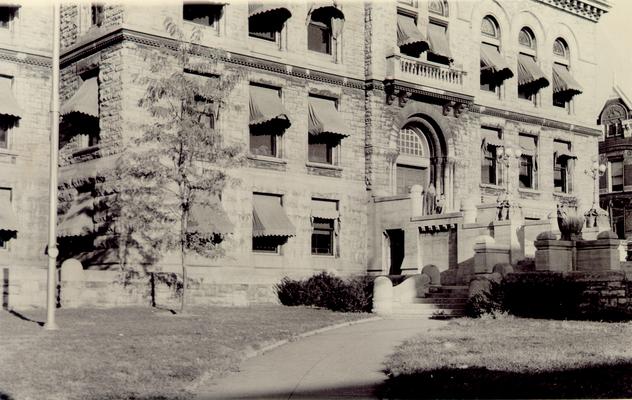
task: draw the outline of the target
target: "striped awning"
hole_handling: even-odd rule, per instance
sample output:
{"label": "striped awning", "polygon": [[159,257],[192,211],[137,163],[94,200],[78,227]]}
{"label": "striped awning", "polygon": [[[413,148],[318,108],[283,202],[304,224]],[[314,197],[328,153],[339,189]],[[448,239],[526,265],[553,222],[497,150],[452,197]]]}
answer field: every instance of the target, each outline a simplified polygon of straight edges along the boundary
{"label": "striped awning", "polygon": [[349,136],[349,130],[342,116],[335,107],[335,101],[327,99],[315,97],[309,97],[309,106],[308,131],[311,136],[325,135],[329,135],[345,137]]}
{"label": "striped awning", "polygon": [[399,47],[413,47],[416,51],[420,53],[428,49],[430,45],[426,38],[416,25],[414,18],[399,14],[397,16],[397,43]]}
{"label": "striped awning", "polygon": [[520,137],[519,135],[519,144],[522,150],[522,153],[526,155],[532,155],[532,156],[536,154],[537,148],[536,140],[534,137],[521,135]]}
{"label": "striped awning", "polygon": [[498,133],[497,131],[487,130],[483,129],[482,134],[483,146],[498,147],[502,147],[504,146],[504,142],[498,137]]}
{"label": "striped awning", "polygon": [[98,86],[97,77],[93,77],[84,81],[77,91],[75,93],[61,108],[60,112],[62,116],[74,113],[81,113],[95,118],[99,118]]}
{"label": "striped awning", "polygon": [[445,27],[437,24],[430,23],[428,26],[428,36],[430,44],[429,52],[446,59],[452,62],[453,58],[450,49],[446,29]]}
{"label": "striped awning", "polygon": [[68,186],[75,186],[92,181],[114,171],[119,160],[119,156],[109,156],[78,163],[72,164],[65,166],[59,168],[59,183]]}
{"label": "striped awning", "polygon": [[296,232],[295,228],[287,216],[280,202],[280,197],[267,195],[253,195],[253,237],[274,236],[289,237],[294,236]]}
{"label": "striped awning", "polygon": [[57,231],[57,237],[70,237],[83,236],[91,234],[94,232],[94,223],[93,219],[94,209],[94,199],[91,192],[87,192],[85,193],[79,193],[73,200],[70,207],[63,215],[59,217],[59,223]]}
{"label": "striped awning", "polygon": [[286,4],[282,3],[249,2],[249,9],[248,18],[260,18],[263,23],[264,20],[270,22],[274,25],[285,23],[292,15],[291,11],[288,9]]}
{"label": "striped awning", "polygon": [[10,196],[10,192],[11,191],[7,190],[8,196],[0,196],[0,232],[18,232],[18,221],[17,216],[13,209],[11,202]]}
{"label": "striped awning", "polygon": [[328,200],[320,200],[312,199],[311,210],[311,215],[313,218],[332,219],[336,219],[340,216],[337,208],[337,202]]}
{"label": "striped awning", "polygon": [[498,47],[485,43],[481,43],[481,71],[494,75],[495,79],[501,81],[513,77],[514,73],[509,67],[507,63],[500,53]]}
{"label": "striped awning", "polygon": [[526,85],[531,87],[536,91],[539,89],[549,86],[549,81],[535,61],[533,57],[523,54],[518,54],[518,85],[522,86]]}
{"label": "striped awning", "polygon": [[570,73],[567,66],[557,63],[553,63],[553,93],[564,93],[569,96],[573,96],[577,94],[581,94],[583,90],[581,86],[574,78]]}
{"label": "striped awning", "polygon": [[21,118],[22,110],[19,106],[15,97],[12,90],[11,83],[11,79],[0,79],[0,114],[10,116],[16,118]]}
{"label": "striped awning", "polygon": [[234,227],[223,209],[220,200],[214,196],[212,200],[196,202],[191,206],[188,223],[188,228],[189,232],[194,232],[202,235],[223,234],[228,234],[234,232]]}
{"label": "striped awning", "polygon": [[288,128],[291,124],[290,120],[278,94],[278,91],[273,89],[250,85],[250,118],[249,125],[257,125],[277,121],[283,128]]}
{"label": "striped awning", "polygon": [[554,150],[556,159],[576,159],[577,157],[573,152],[569,150],[569,146],[567,143],[557,142],[558,141],[554,142]]}

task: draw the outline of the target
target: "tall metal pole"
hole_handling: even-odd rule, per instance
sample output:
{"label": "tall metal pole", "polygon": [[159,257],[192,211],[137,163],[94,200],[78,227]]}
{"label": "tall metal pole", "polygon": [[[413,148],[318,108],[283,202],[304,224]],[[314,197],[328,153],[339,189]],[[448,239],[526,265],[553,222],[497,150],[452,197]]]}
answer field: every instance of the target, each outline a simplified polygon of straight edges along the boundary
{"label": "tall metal pole", "polygon": [[49,195],[49,220],[48,243],[48,266],[47,299],[47,318],[44,328],[48,330],[56,330],[58,327],[55,321],[55,316],[57,284],[56,273],[57,275],[56,260],[58,255],[58,251],[56,243],[57,219],[57,187],[59,127],[59,84],[60,44],[60,8],[59,1],[55,0],[53,7],[53,35],[52,74],[51,117],[50,158]]}

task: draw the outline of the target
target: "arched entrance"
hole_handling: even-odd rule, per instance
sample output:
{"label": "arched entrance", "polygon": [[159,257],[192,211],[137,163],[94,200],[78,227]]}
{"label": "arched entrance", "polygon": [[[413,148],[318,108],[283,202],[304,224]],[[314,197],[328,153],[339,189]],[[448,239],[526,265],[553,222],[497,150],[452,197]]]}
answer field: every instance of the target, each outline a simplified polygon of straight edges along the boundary
{"label": "arched entrance", "polygon": [[422,116],[414,116],[409,118],[399,131],[397,137],[397,144],[398,154],[393,165],[393,194],[408,194],[412,186],[416,184],[422,186],[425,193],[431,193],[445,203],[446,198],[451,197],[450,183],[451,179],[451,166],[447,161],[446,141],[438,126]]}

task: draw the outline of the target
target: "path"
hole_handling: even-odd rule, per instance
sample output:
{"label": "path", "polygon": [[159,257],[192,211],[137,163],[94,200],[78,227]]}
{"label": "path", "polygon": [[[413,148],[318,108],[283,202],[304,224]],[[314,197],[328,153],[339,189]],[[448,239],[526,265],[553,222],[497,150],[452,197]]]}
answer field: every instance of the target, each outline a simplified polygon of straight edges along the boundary
{"label": "path", "polygon": [[382,362],[393,350],[395,346],[407,338],[447,322],[424,319],[396,319],[392,318],[357,324],[328,331],[293,342],[275,349],[263,355],[246,360],[240,366],[240,372],[229,376],[213,384],[200,388],[198,400],[217,399],[304,399],[360,398],[367,399],[377,398],[374,390],[385,379]]}

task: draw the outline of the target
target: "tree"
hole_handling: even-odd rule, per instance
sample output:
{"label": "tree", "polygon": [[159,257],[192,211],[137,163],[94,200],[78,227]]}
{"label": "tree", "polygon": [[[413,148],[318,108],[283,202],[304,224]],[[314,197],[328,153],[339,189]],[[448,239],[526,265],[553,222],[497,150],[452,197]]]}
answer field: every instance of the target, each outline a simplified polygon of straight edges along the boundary
{"label": "tree", "polygon": [[138,105],[148,113],[149,118],[138,136],[131,139],[123,153],[116,169],[115,190],[118,194],[115,226],[119,241],[119,254],[124,253],[122,259],[127,260],[132,248],[138,251],[144,265],[152,264],[163,258],[166,252],[179,252],[179,261],[182,279],[180,311],[184,310],[186,302],[187,272],[187,255],[192,253],[210,257],[221,255],[221,251],[217,245],[223,237],[216,232],[209,231],[192,219],[192,209],[198,208],[210,211],[219,207],[217,199],[227,184],[236,182],[227,175],[228,169],[239,165],[243,159],[241,146],[227,144],[216,123],[220,111],[227,105],[226,100],[242,76],[238,71],[223,72],[221,78],[211,74],[219,62],[221,51],[204,49],[195,44],[199,39],[199,31],[194,31],[189,40],[185,40],[183,33],[171,19],[166,19],[165,27],[174,40],[174,48],[164,48],[148,57],[151,75],[140,78],[147,88]]}

